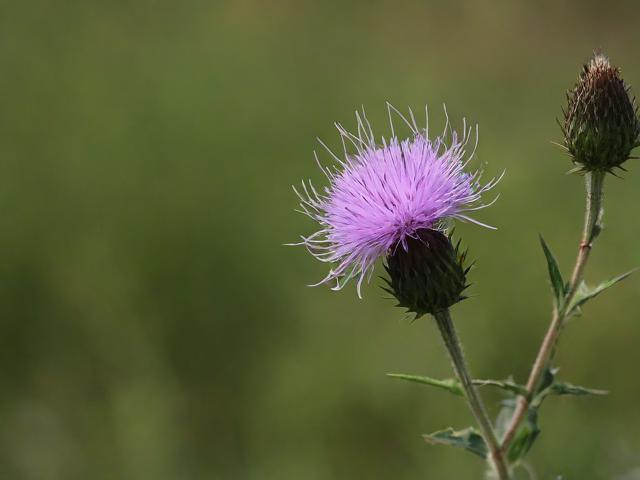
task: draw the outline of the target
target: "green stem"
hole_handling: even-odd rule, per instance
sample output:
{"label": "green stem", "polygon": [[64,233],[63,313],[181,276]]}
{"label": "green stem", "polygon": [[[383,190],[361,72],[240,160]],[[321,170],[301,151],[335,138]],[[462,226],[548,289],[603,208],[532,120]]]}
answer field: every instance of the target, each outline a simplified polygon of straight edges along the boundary
{"label": "green stem", "polygon": [[565,300],[562,306],[562,313],[566,316],[569,303],[573,298],[578,290],[589,255],[592,248],[593,242],[600,232],[603,211],[602,207],[603,187],[605,172],[586,173],[586,202],[585,217],[583,231],[577,259],[569,285],[569,290],[565,296]]}
{"label": "green stem", "polygon": [[457,376],[461,383],[471,410],[480,428],[483,437],[489,449],[491,463],[500,480],[509,480],[510,476],[502,454],[499,443],[482,401],[474,385],[466,364],[460,342],[458,337],[448,309],[437,313],[434,316],[451,359]]}
{"label": "green stem", "polygon": [[562,302],[554,306],[552,319],[529,376],[526,387],[528,394],[519,398],[514,414],[502,440],[502,453],[506,454],[527,411],[529,405],[536,391],[543,373],[553,360],[560,334],[570,313],[569,307],[579,288],[592,246],[593,242],[601,230],[603,187],[605,172],[590,172],[585,175],[586,187],[586,204],[584,225],[575,265]]}

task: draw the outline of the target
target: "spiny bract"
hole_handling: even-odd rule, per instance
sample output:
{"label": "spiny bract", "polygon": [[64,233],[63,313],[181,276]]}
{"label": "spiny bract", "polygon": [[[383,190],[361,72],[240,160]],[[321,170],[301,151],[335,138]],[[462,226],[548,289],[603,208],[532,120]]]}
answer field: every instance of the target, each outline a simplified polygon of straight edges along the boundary
{"label": "spiny bract", "polygon": [[388,288],[384,288],[398,300],[398,306],[406,308],[408,312],[416,313],[416,318],[426,314],[435,314],[445,310],[465,298],[461,295],[467,287],[466,275],[471,267],[465,265],[466,251],[460,251],[460,241],[454,246],[448,236],[437,230],[423,229],[416,232],[416,237],[407,239],[407,248],[397,248],[387,256],[386,269],[391,280],[387,280]]}

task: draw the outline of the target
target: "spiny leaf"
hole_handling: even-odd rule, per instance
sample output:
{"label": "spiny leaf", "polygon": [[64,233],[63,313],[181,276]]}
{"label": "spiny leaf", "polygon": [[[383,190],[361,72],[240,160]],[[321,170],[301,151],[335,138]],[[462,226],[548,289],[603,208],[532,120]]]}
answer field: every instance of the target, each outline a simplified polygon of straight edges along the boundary
{"label": "spiny leaf", "polygon": [[548,271],[556,302],[559,304],[565,294],[565,283],[564,281],[556,260],[553,254],[541,234],[540,236],[540,240],[547,263]]}
{"label": "spiny leaf", "polygon": [[547,367],[544,371],[542,376],[538,387],[535,393],[539,393],[547,389],[552,386],[555,381],[557,373],[559,372],[559,368],[555,367]]}
{"label": "spiny leaf", "polygon": [[555,383],[556,376],[559,370],[558,368],[553,368],[547,367],[544,371],[539,384],[529,405],[531,409],[537,410],[541,405],[544,400],[551,392],[552,387]]}
{"label": "spiny leaf", "polygon": [[609,392],[605,390],[596,389],[592,389],[574,385],[569,383],[559,382],[561,383],[555,383],[551,386],[550,391],[551,394],[560,395],[575,395],[579,396],[586,395],[607,395]]}
{"label": "spiny leaf", "polygon": [[529,408],[525,419],[520,426],[507,452],[507,459],[510,463],[514,463],[524,457],[533,445],[541,431],[538,425],[538,414],[536,408]]}
{"label": "spiny leaf", "polygon": [[500,410],[496,419],[495,426],[496,435],[500,440],[504,435],[511,422],[514,412],[516,405],[516,399],[510,398],[511,399],[506,399],[501,402],[502,406]]}
{"label": "spiny leaf", "polygon": [[[416,383],[424,384],[444,389],[458,396],[464,396],[464,392],[461,383],[456,379],[451,378],[441,380],[423,376],[404,374],[387,374],[388,377],[400,379]],[[504,380],[502,381],[490,379],[473,379],[473,384],[478,387],[491,386],[496,387],[517,395],[526,395],[526,389],[524,386],[517,384],[510,380]]]}
{"label": "spiny leaf", "polygon": [[[609,393],[602,390],[589,389],[564,382],[556,382],[558,368],[545,368],[541,380],[533,398],[529,405],[525,419],[519,427],[506,455],[508,461],[513,464],[524,457],[534,444],[541,431],[538,425],[538,411],[545,398],[550,395],[603,395]],[[496,420],[496,432],[499,438],[503,437],[512,417],[516,404],[516,399],[511,398],[502,402],[503,406]]]}
{"label": "spiny leaf", "polygon": [[[536,390],[536,395],[529,405],[525,418],[519,427],[506,454],[507,460],[512,464],[517,462],[524,457],[533,445],[540,433],[540,429],[538,425],[538,409],[554,382],[558,369],[554,368],[546,368],[540,380],[540,384]],[[496,432],[499,438],[503,437],[511,421],[517,402],[515,398],[503,400],[501,409],[496,420]]]}
{"label": "spiny leaf", "polygon": [[488,379],[486,380],[473,380],[473,384],[477,386],[492,386],[497,387],[517,395],[526,395],[527,393],[526,387],[522,385],[517,384],[510,380],[500,381]]}
{"label": "spiny leaf", "polygon": [[473,428],[471,427],[460,431],[456,431],[450,428],[426,435],[423,435],[424,440],[433,445],[448,445],[465,449],[483,458],[487,458],[488,449],[481,435]]}
{"label": "spiny leaf", "polygon": [[[509,463],[513,464],[525,456],[532,446],[540,433],[540,429],[537,422],[538,418],[536,407],[530,407],[524,420],[519,427],[506,455]],[[496,420],[496,433],[499,439],[503,438],[510,423],[517,403],[516,399],[507,399],[502,402],[502,407]]]}
{"label": "spiny leaf", "polygon": [[580,307],[589,300],[595,297],[612,286],[628,277],[638,269],[634,269],[630,271],[601,283],[595,287],[588,287],[584,281],[580,284],[577,292],[572,301],[568,311],[571,312],[578,307]]}
{"label": "spiny leaf", "polygon": [[387,374],[388,377],[400,379],[412,382],[424,384],[444,389],[458,396],[465,396],[462,388],[460,382],[454,379],[448,379],[440,380],[422,376],[403,374]]}
{"label": "spiny leaf", "polygon": [[549,395],[574,395],[578,396],[591,395],[605,395],[609,393],[606,390],[592,389],[574,385],[567,382],[557,382],[555,380],[558,369],[549,369],[545,370],[543,380],[534,397],[530,403],[530,407],[535,409],[539,408],[544,399]]}

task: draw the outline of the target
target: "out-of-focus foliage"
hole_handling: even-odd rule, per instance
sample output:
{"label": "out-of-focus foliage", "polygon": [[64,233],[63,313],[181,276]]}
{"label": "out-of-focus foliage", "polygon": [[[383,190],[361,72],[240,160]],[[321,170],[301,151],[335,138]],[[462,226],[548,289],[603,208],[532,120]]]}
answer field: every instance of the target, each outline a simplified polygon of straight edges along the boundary
{"label": "out-of-focus foliage", "polygon": [[[473,373],[480,378],[508,378],[523,383],[552,310],[545,263],[538,244],[538,232],[551,244],[564,274],[573,262],[582,218],[582,179],[564,174],[572,164],[552,142],[562,138],[557,124],[565,94],[594,48],[603,47],[631,85],[640,90],[638,6],[635,2],[400,2],[220,1],[134,1],[2,2],[0,21],[0,423],[0,477],[10,479],[366,479],[474,478],[482,460],[454,449],[427,445],[420,435],[448,427],[465,428],[472,421],[461,400],[441,391],[386,378],[385,372],[405,371],[437,378],[450,377],[450,367],[433,323],[425,317],[411,324],[374,281],[359,301],[352,287],[338,293],[303,286],[323,277],[325,268],[300,249],[281,246],[315,227],[296,208],[290,185],[305,177],[324,182],[312,155],[317,135],[339,151],[333,121],[354,125],[352,112],[363,104],[378,134],[388,134],[384,101],[421,110],[429,102],[433,129],[444,125],[443,101],[454,123],[466,118],[481,125],[478,161],[491,176],[506,169],[498,203],[477,217],[499,228],[495,232],[464,225],[457,227],[478,267],[469,273],[471,297],[453,310]],[[556,364],[570,381],[611,391],[609,397],[557,398],[547,404],[539,426],[545,433],[529,454],[541,478],[631,479],[640,463],[638,434],[640,383],[632,367],[639,361],[638,278],[634,277],[595,300],[568,326]],[[604,229],[586,273],[589,285],[640,264],[640,225],[632,207],[640,200],[640,166],[630,159],[625,180],[606,178]],[[482,389],[494,416],[499,411],[499,391]]]}

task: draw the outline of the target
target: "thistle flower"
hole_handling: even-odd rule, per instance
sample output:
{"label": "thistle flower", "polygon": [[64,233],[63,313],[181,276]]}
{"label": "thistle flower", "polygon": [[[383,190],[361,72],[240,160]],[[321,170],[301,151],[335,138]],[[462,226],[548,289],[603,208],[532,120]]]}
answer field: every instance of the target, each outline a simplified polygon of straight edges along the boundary
{"label": "thistle flower", "polygon": [[[315,285],[335,281],[334,290],[340,290],[350,279],[357,278],[357,293],[361,297],[361,286],[365,278],[370,279],[376,260],[387,255],[392,258],[397,249],[408,250],[415,247],[424,230],[444,231],[449,219],[468,221],[488,227],[468,216],[469,212],[488,206],[481,203],[481,195],[495,185],[499,179],[493,179],[483,186],[480,182],[480,172],[468,173],[463,170],[473,156],[477,145],[477,127],[475,147],[468,157],[465,151],[473,130],[464,123],[461,137],[447,124],[442,135],[429,139],[428,125],[423,129],[418,128],[413,113],[409,111],[410,121],[388,104],[392,136],[387,140],[382,136],[380,144],[376,144],[372,128],[364,113],[356,113],[357,135],[348,132],[340,124],[336,124],[344,149],[344,158],[339,158],[326,147],[338,164],[332,168],[325,168],[316,160],[330,182],[321,195],[310,182],[302,182],[302,192],[294,189],[300,198],[302,211],[320,224],[320,230],[302,240],[298,245],[304,245],[316,259],[333,264],[327,276]],[[400,141],[395,134],[392,118],[392,111],[400,117],[411,130],[411,137]],[[347,143],[354,147],[355,153],[347,153]]]}
{"label": "thistle flower", "polygon": [[629,95],[629,88],[621,78],[619,69],[611,65],[607,57],[601,53],[595,53],[589,63],[585,65],[575,86],[567,95],[568,105],[564,115],[564,122],[562,126],[565,147],[577,165],[576,171],[584,172],[593,171],[611,172],[613,168],[620,167],[629,157],[631,150],[639,145],[640,125],[634,100]]}

